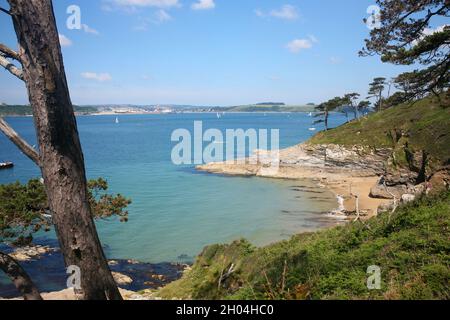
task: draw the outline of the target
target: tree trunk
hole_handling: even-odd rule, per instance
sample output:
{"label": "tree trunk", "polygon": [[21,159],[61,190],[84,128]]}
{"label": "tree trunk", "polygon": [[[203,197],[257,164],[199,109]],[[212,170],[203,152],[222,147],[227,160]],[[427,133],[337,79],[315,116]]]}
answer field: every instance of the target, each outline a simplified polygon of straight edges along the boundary
{"label": "tree trunk", "polygon": [[0,270],[3,270],[13,283],[25,300],[43,300],[38,290],[35,286],[31,279],[25,271],[13,258],[6,254],[0,251]]}
{"label": "tree trunk", "polygon": [[328,130],[328,122],[329,112],[327,111],[325,111],[325,126],[327,132]]}
{"label": "tree trunk", "polygon": [[122,299],[112,276],[99,240],[89,205],[84,160],[78,134],[76,122],[67,84],[57,29],[51,0],[9,0],[11,14],[20,47],[19,55],[23,66],[23,74],[33,112],[40,153],[40,163],[53,220],[61,249],[67,266],[79,266],[81,273],[81,294],[85,300]]}
{"label": "tree trunk", "polygon": [[378,100],[379,102],[379,111],[380,113],[383,109],[382,108],[382,99],[383,101],[382,96],[382,92],[380,92]]}

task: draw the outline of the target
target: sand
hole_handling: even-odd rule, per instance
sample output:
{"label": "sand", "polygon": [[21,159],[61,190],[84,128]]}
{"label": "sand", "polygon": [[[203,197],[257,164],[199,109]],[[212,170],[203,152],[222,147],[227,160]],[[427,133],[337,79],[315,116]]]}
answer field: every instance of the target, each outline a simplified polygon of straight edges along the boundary
{"label": "sand", "polygon": [[356,214],[356,195],[359,200],[359,209],[362,217],[369,218],[377,214],[377,209],[380,205],[388,203],[390,200],[376,199],[369,197],[370,189],[376,184],[380,177],[375,175],[361,176],[356,172],[347,170],[339,170],[326,168],[291,165],[281,165],[276,171],[268,170],[262,171],[260,165],[240,163],[225,162],[221,163],[212,163],[197,167],[197,170],[217,174],[221,174],[235,176],[258,176],[277,179],[286,179],[299,180],[306,179],[314,181],[318,186],[329,189],[338,197],[344,198],[344,209],[342,214]]}

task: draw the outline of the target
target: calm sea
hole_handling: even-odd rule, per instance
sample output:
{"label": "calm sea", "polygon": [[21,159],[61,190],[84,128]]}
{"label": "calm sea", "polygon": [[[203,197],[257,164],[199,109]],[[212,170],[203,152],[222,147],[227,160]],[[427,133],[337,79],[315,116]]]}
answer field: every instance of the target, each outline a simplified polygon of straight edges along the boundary
{"label": "calm sea", "polygon": [[[207,244],[227,242],[245,237],[257,245],[262,245],[286,238],[296,233],[313,230],[335,223],[335,219],[324,214],[337,206],[331,193],[321,190],[311,193],[298,190],[315,186],[309,182],[302,182],[256,178],[228,177],[197,173],[192,166],[175,166],[171,160],[171,152],[175,143],[171,142],[172,131],[179,128],[192,129],[195,120],[202,120],[204,128],[231,129],[280,129],[280,147],[287,147],[304,141],[315,133],[309,130],[313,119],[306,114],[226,114],[218,120],[216,114],[181,114],[177,115],[119,115],[119,124],[115,123],[116,116],[88,116],[78,117],[78,124],[89,178],[103,177],[108,180],[111,192],[125,195],[134,201],[129,209],[130,219],[128,223],[121,223],[115,220],[98,222],[100,237],[107,250],[108,257],[118,259],[136,259],[147,263],[190,261]],[[0,171],[0,183],[25,182],[29,179],[40,176],[38,169],[9,142],[4,136],[0,134],[0,161],[14,161],[15,169]],[[6,120],[32,144],[36,144],[32,118],[20,117]],[[333,115],[331,120],[334,125],[342,123],[345,118],[341,115]],[[54,238],[53,232],[38,237]]]}

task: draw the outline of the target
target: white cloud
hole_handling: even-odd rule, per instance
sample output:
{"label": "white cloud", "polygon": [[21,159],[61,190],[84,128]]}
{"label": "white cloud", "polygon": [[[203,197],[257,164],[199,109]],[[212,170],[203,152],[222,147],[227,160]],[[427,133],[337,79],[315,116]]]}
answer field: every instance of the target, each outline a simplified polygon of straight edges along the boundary
{"label": "white cloud", "polygon": [[163,22],[170,21],[172,18],[165,10],[161,9],[155,13],[155,19],[157,23],[161,23]]}
{"label": "white cloud", "polygon": [[102,73],[98,74],[93,72],[85,72],[81,74],[82,77],[86,79],[99,81],[100,82],[111,81],[112,79],[111,75],[108,73]]}
{"label": "white cloud", "polygon": [[138,17],[138,23],[132,28],[136,31],[147,31],[152,24],[154,25],[158,25],[168,21],[172,20],[172,16],[166,11],[162,9],[161,9],[157,11],[149,18],[149,17],[142,18],[144,17]]}
{"label": "white cloud", "polygon": [[191,8],[194,10],[205,10],[214,9],[215,7],[215,5],[214,0],[198,0],[198,2],[192,4]]}
{"label": "white cloud", "polygon": [[270,16],[281,19],[290,20],[294,20],[298,19],[299,15],[296,7],[295,7],[291,5],[284,5],[279,9],[277,9],[270,11]]}
{"label": "white cloud", "polygon": [[96,30],[90,27],[86,24],[82,24],[82,29],[84,32],[96,35],[99,35],[99,32]]}
{"label": "white cloud", "polygon": [[179,6],[179,4],[178,0],[112,0],[113,3],[120,6],[137,7],[153,7],[166,8],[170,7]]}
{"label": "white cloud", "polygon": [[72,45],[73,44],[71,40],[64,35],[63,34],[59,34],[59,41],[61,46],[64,47],[68,47]]}
{"label": "white cloud", "polygon": [[287,44],[286,47],[287,49],[293,53],[298,53],[303,50],[312,48],[313,44],[313,41],[309,39],[295,39]]}
{"label": "white cloud", "polygon": [[269,12],[265,12],[260,9],[255,9],[255,14],[259,17],[263,18],[270,17],[287,20],[296,20],[299,18],[299,14],[297,9],[295,6],[289,5],[283,5],[282,7],[278,9],[274,9]]}
{"label": "white cloud", "polygon": [[413,46],[415,46],[422,40],[426,37],[434,34],[439,32],[443,32],[446,27],[450,27],[450,25],[446,24],[443,25],[435,28],[436,29],[430,28],[425,28],[422,33],[422,34],[419,39],[414,40],[412,43]]}
{"label": "white cloud", "polygon": [[423,33],[425,36],[432,35],[435,33],[439,32],[443,32],[446,27],[450,27],[450,25],[445,24],[445,25],[440,26],[434,29],[432,28],[425,28],[423,32]]}

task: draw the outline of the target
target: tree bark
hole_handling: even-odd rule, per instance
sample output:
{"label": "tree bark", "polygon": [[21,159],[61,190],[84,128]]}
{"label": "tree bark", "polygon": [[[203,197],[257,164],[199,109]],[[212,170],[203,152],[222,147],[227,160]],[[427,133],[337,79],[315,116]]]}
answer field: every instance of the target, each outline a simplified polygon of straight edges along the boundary
{"label": "tree bark", "polygon": [[23,80],[23,75],[22,70],[21,70],[14,65],[14,64],[7,60],[5,56],[1,55],[0,56],[0,66],[4,67],[5,69],[15,76],[21,80]]}
{"label": "tree bark", "polygon": [[13,283],[25,300],[43,300],[38,290],[35,286],[31,279],[26,272],[13,258],[6,254],[0,251],[0,270],[3,270]]}
{"label": "tree bark", "polygon": [[40,167],[40,164],[39,155],[36,150],[33,149],[26,141],[21,138],[13,128],[9,126],[7,122],[1,117],[0,118],[0,131],[4,133],[8,139],[12,142],[28,157],[37,165]]}
{"label": "tree bark", "polygon": [[81,295],[87,300],[122,299],[112,276],[99,240],[88,200],[87,185],[84,162],[76,121],[69,93],[58,34],[51,0],[8,0],[13,21],[20,48],[19,54],[23,67],[23,74],[33,112],[36,131],[39,145],[41,169],[44,180],[50,208],[61,250],[64,256],[66,266],[74,265],[79,267],[81,272]]}

